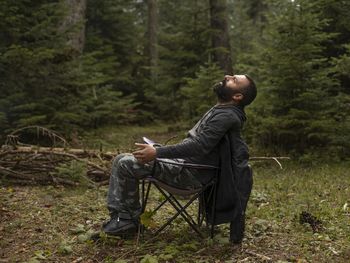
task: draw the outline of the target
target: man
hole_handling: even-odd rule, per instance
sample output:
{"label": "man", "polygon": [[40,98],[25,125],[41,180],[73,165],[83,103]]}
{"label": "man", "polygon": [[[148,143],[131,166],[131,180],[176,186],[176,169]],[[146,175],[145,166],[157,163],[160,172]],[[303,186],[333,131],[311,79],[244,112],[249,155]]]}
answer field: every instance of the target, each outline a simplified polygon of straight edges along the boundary
{"label": "man", "polygon": [[[249,155],[247,147],[239,134],[246,119],[244,111],[244,107],[250,104],[255,98],[257,93],[254,81],[248,75],[226,75],[223,81],[213,87],[218,99],[218,103],[208,111],[194,127],[189,131],[186,139],[175,145],[156,147],[146,144],[136,144],[140,149],[131,154],[122,154],[117,156],[113,162],[108,194],[107,202],[111,217],[110,221],[103,226],[103,231],[108,234],[115,235],[123,235],[129,233],[135,233],[138,225],[141,211],[139,199],[139,180],[151,174],[155,158],[167,158],[171,159],[182,158],[177,161],[220,166],[220,173],[218,189],[216,218],[214,223],[219,224],[227,222],[231,222],[230,240],[235,243],[240,243],[243,238],[245,211],[252,186],[252,176],[248,164]],[[196,188],[210,181],[214,175],[212,171],[200,171],[185,168],[167,163],[156,162],[156,166],[154,170],[154,176],[171,185],[187,189]]]}

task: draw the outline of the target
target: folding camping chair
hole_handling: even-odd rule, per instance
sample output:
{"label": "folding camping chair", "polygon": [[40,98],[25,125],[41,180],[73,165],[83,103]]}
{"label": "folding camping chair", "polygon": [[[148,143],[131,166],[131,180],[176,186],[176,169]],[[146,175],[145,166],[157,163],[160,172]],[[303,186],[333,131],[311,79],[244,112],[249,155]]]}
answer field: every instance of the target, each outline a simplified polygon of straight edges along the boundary
{"label": "folding camping chair", "polygon": [[[211,218],[210,222],[215,222],[216,193],[219,174],[219,167],[207,165],[188,163],[178,163],[178,162],[160,159],[156,159],[153,168],[153,174],[156,166],[156,162],[162,162],[180,166],[191,169],[202,170],[211,170],[215,172],[215,175],[211,181],[199,188],[190,190],[177,188],[169,185],[152,176],[153,175],[147,177],[142,180],[142,212],[144,212],[146,207],[151,187],[153,184],[165,198],[152,212],[153,214],[160,209],[165,203],[170,203],[177,212],[165,222],[154,234],[155,235],[159,234],[162,230],[168,226],[180,215],[199,236],[203,237],[199,229],[205,219],[208,226],[208,221],[206,210],[206,205],[211,199],[212,209]],[[199,205],[197,222],[192,218],[186,210],[197,198],[199,201]],[[190,197],[183,206],[176,198],[175,196]],[[213,238],[214,232],[214,224],[211,224],[210,237]],[[146,190],[146,184],[148,184]]]}

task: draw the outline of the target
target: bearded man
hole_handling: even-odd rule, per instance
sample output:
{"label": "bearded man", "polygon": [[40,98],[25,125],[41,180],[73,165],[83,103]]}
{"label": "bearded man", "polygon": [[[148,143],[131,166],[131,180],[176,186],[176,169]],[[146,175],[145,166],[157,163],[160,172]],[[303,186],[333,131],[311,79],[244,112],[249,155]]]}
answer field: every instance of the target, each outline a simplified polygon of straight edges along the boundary
{"label": "bearded man", "polygon": [[110,221],[104,225],[102,229],[106,234],[115,235],[123,235],[133,233],[138,229],[141,206],[139,200],[139,180],[151,175],[172,186],[185,189],[195,189],[209,182],[215,176],[215,172],[190,169],[169,163],[157,162],[153,171],[154,159],[163,158],[174,160],[178,162],[186,162],[216,166],[220,167],[215,222],[209,222],[215,224],[230,223],[230,241],[234,243],[240,243],[243,238],[245,222],[245,211],[253,183],[251,170],[248,164],[249,155],[247,146],[241,137],[241,130],[246,119],[244,108],[253,102],[257,94],[256,84],[248,75],[226,75],[223,81],[215,85],[213,89],[217,96],[217,103],[207,112],[203,116],[188,133],[187,137],[180,143],[173,145],[157,147],[147,144],[136,144],[140,149],[130,154],[120,154],[113,161],[107,200],[107,204],[110,214]]}

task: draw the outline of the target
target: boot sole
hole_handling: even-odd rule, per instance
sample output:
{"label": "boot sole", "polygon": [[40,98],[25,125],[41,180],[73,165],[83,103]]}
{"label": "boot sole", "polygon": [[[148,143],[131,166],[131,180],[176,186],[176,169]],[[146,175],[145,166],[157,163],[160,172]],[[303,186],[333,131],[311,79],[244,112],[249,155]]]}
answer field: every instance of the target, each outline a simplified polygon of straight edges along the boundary
{"label": "boot sole", "polygon": [[133,228],[134,227],[130,228],[122,229],[118,229],[118,231],[113,232],[109,232],[102,230],[102,231],[108,235],[113,236],[128,237],[136,235],[138,231],[138,229],[137,227]]}

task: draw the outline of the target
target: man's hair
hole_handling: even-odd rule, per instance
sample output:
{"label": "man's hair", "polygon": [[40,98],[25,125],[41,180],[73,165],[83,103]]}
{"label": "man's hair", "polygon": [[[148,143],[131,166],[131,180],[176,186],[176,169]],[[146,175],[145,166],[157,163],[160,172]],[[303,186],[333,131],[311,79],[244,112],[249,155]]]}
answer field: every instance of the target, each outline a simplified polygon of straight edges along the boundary
{"label": "man's hair", "polygon": [[241,106],[246,106],[252,103],[256,97],[257,95],[257,90],[256,85],[254,81],[249,75],[245,74],[245,76],[248,80],[249,81],[249,85],[242,88],[240,92],[243,94],[243,98],[241,102],[240,103]]}

